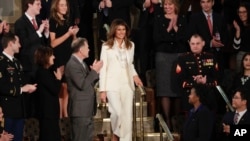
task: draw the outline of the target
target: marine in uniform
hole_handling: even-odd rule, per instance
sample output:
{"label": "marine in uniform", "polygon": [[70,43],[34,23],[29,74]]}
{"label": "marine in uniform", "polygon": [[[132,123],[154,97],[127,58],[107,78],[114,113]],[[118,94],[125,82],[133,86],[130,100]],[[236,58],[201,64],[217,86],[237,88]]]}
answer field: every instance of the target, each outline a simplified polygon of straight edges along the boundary
{"label": "marine in uniform", "polygon": [[188,96],[193,85],[197,83],[203,84],[209,87],[214,88],[218,83],[219,67],[217,62],[215,59],[213,54],[205,52],[202,51],[204,42],[200,36],[198,35],[194,35],[191,37],[190,44],[191,52],[184,53],[184,54],[179,57],[177,63],[176,68],[176,72],[179,83],[178,83],[181,88],[180,91],[182,97],[182,101],[184,110],[189,110],[191,105],[188,104]]}

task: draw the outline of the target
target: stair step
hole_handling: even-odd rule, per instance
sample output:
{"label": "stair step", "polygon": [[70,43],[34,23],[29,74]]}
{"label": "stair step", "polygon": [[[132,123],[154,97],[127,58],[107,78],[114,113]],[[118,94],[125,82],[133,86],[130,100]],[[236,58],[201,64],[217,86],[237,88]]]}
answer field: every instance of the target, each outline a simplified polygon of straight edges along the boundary
{"label": "stair step", "polygon": [[[110,118],[106,118],[102,119],[101,118],[99,119],[94,119],[94,135],[103,134],[111,134],[111,127]],[[144,128],[144,132],[147,133],[154,132],[154,117],[144,117],[143,120]],[[136,126],[137,132],[140,132],[140,118],[136,118]]]}
{"label": "stair step", "polygon": [[[140,140],[149,141],[160,141],[160,133],[155,133],[151,132],[153,133],[144,133],[144,138],[142,139],[143,138],[139,135],[141,134],[137,135],[136,140],[137,141],[142,141]],[[93,141],[111,141],[111,135],[100,135],[96,136],[95,140]],[[173,137],[174,137],[174,141],[180,141],[180,135],[175,133],[172,133]],[[168,141],[168,139],[166,133],[164,133],[162,134],[163,138],[163,141]]]}
{"label": "stair step", "polygon": [[[144,133],[144,141],[160,141],[160,133]],[[174,141],[180,141],[180,135],[175,133],[172,133],[173,137],[174,137]],[[167,135],[166,133],[162,133],[163,141],[168,141]],[[136,138],[136,141],[141,141],[142,139],[142,138],[139,133]]]}

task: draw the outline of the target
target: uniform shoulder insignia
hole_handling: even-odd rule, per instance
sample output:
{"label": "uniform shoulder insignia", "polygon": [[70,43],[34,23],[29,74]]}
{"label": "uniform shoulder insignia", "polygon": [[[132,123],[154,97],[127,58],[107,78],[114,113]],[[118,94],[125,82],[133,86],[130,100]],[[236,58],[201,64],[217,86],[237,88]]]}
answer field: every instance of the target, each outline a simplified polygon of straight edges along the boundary
{"label": "uniform shoulder insignia", "polygon": [[0,55],[0,61],[4,59],[4,56]]}
{"label": "uniform shoulder insignia", "polygon": [[178,63],[176,67],[176,72],[177,74],[181,73],[182,69],[181,71],[181,67]]}

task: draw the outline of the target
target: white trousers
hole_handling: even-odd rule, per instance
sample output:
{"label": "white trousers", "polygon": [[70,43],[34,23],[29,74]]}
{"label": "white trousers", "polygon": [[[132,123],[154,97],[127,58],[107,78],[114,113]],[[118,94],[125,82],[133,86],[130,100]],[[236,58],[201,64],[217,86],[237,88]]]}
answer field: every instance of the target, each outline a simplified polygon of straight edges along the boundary
{"label": "white trousers", "polygon": [[111,125],[113,133],[119,137],[120,137],[120,141],[132,141],[132,130],[133,110],[133,95],[135,94],[127,82],[127,85],[122,85],[120,91],[109,91],[107,92],[108,104],[109,104],[108,109],[111,115],[110,114]]}

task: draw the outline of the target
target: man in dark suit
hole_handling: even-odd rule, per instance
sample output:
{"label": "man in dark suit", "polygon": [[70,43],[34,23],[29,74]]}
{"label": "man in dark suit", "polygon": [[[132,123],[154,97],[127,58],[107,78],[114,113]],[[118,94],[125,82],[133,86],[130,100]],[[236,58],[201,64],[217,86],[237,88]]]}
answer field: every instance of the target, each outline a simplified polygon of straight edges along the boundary
{"label": "man in dark suit", "polygon": [[31,93],[35,91],[36,89],[36,84],[26,84],[26,83],[23,78],[23,68],[19,61],[15,58],[14,59],[14,54],[19,53],[20,46],[19,39],[18,37],[11,33],[6,33],[8,34],[4,34],[2,38],[3,52],[0,56],[0,101],[2,108],[4,112],[5,119],[4,124],[4,129],[5,131],[14,135],[14,137],[13,141],[22,141],[24,124],[25,110],[23,103],[25,93]]}
{"label": "man in dark suit", "polygon": [[[218,62],[221,69],[220,70],[220,76],[223,76],[223,72],[225,67],[226,67],[228,62],[225,58],[224,56],[225,52],[224,51],[227,46],[227,27],[225,21],[224,21],[222,16],[214,12],[212,8],[214,4],[214,0],[200,0],[201,8],[202,6],[202,11],[199,12],[192,15],[191,16],[189,24],[188,33],[188,37],[192,36],[193,34],[197,33],[202,36],[202,37],[205,41],[205,45],[203,49],[203,50],[214,54],[215,57]],[[219,79],[222,80],[222,78]]]}
{"label": "man in dark suit", "polygon": [[94,110],[95,106],[95,102],[96,98],[94,88],[94,83],[98,78],[98,74],[103,64],[102,61],[95,61],[91,67],[90,65],[91,71],[83,60],[88,58],[89,49],[87,40],[84,38],[79,38],[74,40],[72,44],[72,49],[73,53],[69,61],[67,62],[65,70],[65,74],[68,86],[69,96],[68,111],[71,123],[72,129],[72,141],[85,141],[83,140],[89,141],[93,140],[93,121],[92,119],[95,114]]}
{"label": "man in dark suit", "polygon": [[[20,42],[22,47],[20,51],[20,54],[16,57],[21,60],[20,61],[23,66],[23,69],[26,81],[31,83],[35,82],[35,75],[37,67],[34,63],[34,53],[37,48],[41,45],[45,45],[48,40],[49,34],[49,25],[48,20],[41,21],[35,16],[39,15],[41,7],[41,1],[39,0],[25,0],[25,13],[16,21],[14,26],[16,35],[20,38]],[[35,104],[34,106],[35,95],[30,95],[25,97],[26,101],[25,103],[27,107],[27,115],[28,117],[36,115],[35,114]]]}
{"label": "man in dark suit", "polygon": [[249,93],[246,92],[248,92],[247,89],[243,88],[238,88],[232,98],[232,106],[234,107],[235,111],[236,112],[229,112],[225,114],[222,121],[223,125],[223,132],[225,133],[225,137],[226,139],[228,134],[229,136],[230,132],[230,126],[245,124],[249,125],[250,123],[250,113],[248,109],[247,108],[247,104],[249,101]]}
{"label": "man in dark suit", "polygon": [[24,68],[24,72],[28,81],[33,81],[34,76],[35,72],[34,57],[34,53],[36,49],[39,45],[46,45],[47,40],[49,36],[49,25],[48,21],[42,21],[35,16],[39,15],[41,7],[41,1],[39,0],[26,0],[25,3],[25,13],[16,21],[14,26],[16,35],[20,38],[20,41],[22,48],[20,51],[20,53],[19,57],[22,64]]}

